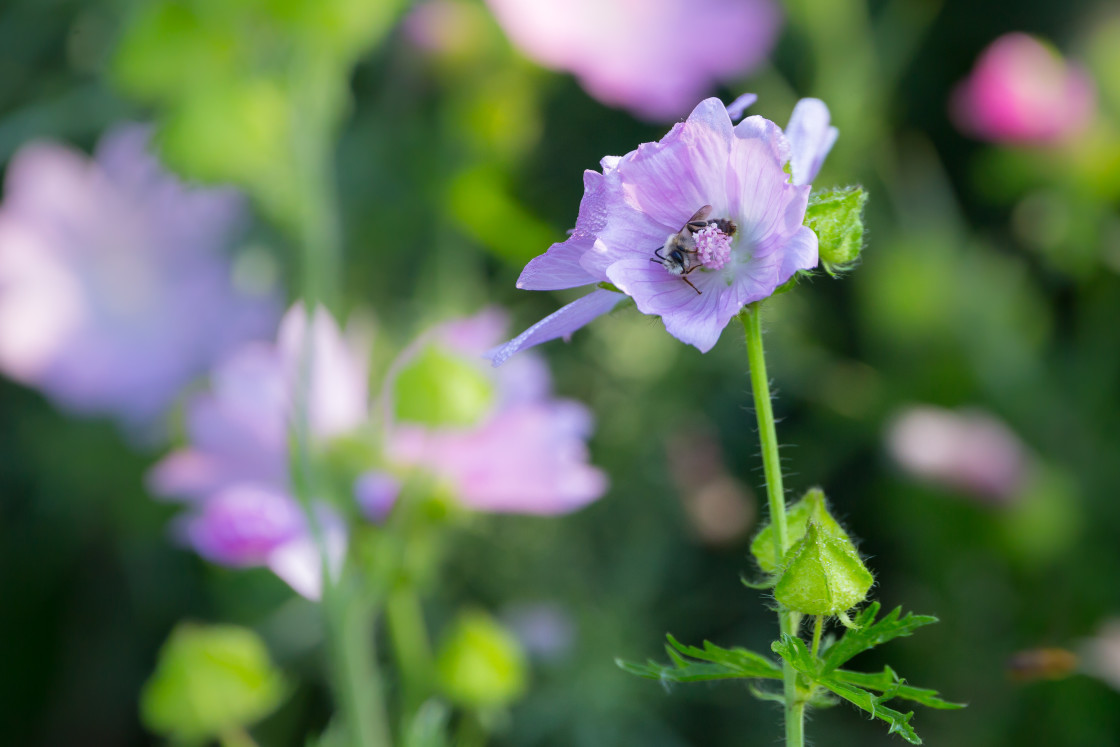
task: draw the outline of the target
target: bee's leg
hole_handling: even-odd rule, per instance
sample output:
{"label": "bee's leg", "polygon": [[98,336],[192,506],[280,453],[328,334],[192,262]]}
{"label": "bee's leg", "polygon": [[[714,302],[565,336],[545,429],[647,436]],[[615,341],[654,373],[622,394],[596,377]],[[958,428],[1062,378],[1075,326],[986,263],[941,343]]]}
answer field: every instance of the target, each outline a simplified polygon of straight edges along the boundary
{"label": "bee's leg", "polygon": [[687,276],[683,274],[679,277],[686,283],[699,295],[703,294],[687,277]]}

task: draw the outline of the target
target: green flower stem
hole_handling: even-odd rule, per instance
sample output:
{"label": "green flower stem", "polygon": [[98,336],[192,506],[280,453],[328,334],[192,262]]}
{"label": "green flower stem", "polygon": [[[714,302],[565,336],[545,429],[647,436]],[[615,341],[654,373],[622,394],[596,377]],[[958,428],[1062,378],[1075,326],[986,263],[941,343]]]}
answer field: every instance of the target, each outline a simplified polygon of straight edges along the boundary
{"label": "green flower stem", "polygon": [[408,723],[421,706],[429,693],[434,664],[433,657],[419,597],[412,585],[402,585],[390,592],[386,610],[387,622],[397,664],[401,675],[403,692],[402,721]]}
{"label": "green flower stem", "polygon": [[358,590],[337,584],[327,586],[324,604],[329,629],[328,646],[331,659],[332,682],[346,729],[348,744],[354,747],[392,747],[393,743],[388,728],[380,679],[376,667],[376,656],[374,648],[374,631],[375,607]]}
{"label": "green flower stem", "polygon": [[[747,305],[740,317],[744,326],[752,387],[763,461],[770,519],[774,528],[775,548],[779,559],[783,558],[790,545],[788,535],[783,484],[774,417],[764,355],[760,317],[760,302]],[[799,696],[797,688],[797,674],[788,662],[783,661],[783,687],[785,706],[785,730],[787,747],[804,747],[804,702]],[[778,613],[781,633],[797,636],[801,616],[779,607]]]}
{"label": "green flower stem", "polygon": [[814,659],[817,659],[823,626],[823,616],[817,615],[815,618],[811,654]]}

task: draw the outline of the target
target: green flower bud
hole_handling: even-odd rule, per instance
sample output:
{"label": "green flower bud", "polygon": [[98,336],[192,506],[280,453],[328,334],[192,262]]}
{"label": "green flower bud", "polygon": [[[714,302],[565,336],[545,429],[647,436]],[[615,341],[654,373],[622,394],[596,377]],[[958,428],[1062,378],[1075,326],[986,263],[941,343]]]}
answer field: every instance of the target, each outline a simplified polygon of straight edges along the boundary
{"label": "green flower bud", "polygon": [[858,186],[817,193],[811,196],[805,215],[804,223],[817,234],[820,260],[826,271],[834,275],[853,263],[859,256],[863,242],[863,212],[868,195]]}
{"label": "green flower bud", "polygon": [[253,631],[235,626],[201,626],[193,624],[179,624],[161,649],[156,671],[144,686],[140,700],[141,719],[148,729],[177,741],[190,743],[211,740],[230,729],[248,726],[272,712],[285,697],[286,687],[279,671],[272,666],[265,645]]}
{"label": "green flower bud", "polygon": [[864,601],[874,579],[859,557],[858,553],[846,535],[840,537],[811,519],[801,540],[793,546],[787,556],[787,562],[774,588],[774,596],[783,607],[803,614],[828,616],[841,614]]}
{"label": "green flower bud", "polygon": [[518,641],[489,615],[479,611],[463,613],[454,624],[451,632],[444,641],[438,654],[436,667],[439,684],[450,700],[459,705],[474,708],[482,708],[508,705],[521,696],[527,685],[527,667],[524,654]]}
{"label": "green flower bud", "polygon": [[395,384],[395,414],[397,419],[429,426],[470,426],[476,424],[491,408],[494,397],[493,384],[479,366],[434,346],[429,346],[412,360],[398,375]]}
{"label": "green flower bud", "polygon": [[[850,538],[827,510],[824,493],[820,488],[812,488],[800,500],[787,508],[786,520],[788,540],[791,546],[802,539],[811,520],[816,522],[819,530],[836,536],[850,542]],[[767,524],[758,533],[752,541],[750,549],[762,571],[768,574],[775,574],[783,564],[777,554],[774,535],[776,531],[772,524]]]}

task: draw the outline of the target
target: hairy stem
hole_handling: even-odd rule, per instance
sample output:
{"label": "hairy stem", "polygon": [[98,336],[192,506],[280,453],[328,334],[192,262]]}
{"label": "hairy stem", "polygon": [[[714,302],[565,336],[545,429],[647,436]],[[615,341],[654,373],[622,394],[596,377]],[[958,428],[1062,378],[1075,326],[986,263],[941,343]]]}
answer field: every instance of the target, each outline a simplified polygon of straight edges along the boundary
{"label": "hairy stem", "polygon": [[[770,520],[774,530],[776,558],[783,559],[790,545],[787,527],[784,493],[776,430],[762,340],[759,302],[747,306],[740,316],[744,327],[754,402],[763,462]],[[804,703],[797,693],[797,674],[789,663],[783,661],[783,688],[785,704],[785,731],[787,747],[804,747]],[[797,636],[801,616],[779,607],[778,614],[781,633]]]}

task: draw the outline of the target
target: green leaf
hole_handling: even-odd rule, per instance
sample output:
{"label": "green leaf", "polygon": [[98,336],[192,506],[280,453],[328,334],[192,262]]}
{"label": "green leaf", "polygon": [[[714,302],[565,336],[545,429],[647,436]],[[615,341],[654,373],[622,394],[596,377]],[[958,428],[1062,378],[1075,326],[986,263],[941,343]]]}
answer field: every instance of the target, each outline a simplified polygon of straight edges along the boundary
{"label": "green leaf", "polygon": [[937,618],[932,616],[908,614],[900,619],[901,607],[896,608],[877,622],[873,622],[880,608],[879,602],[874,602],[866,607],[855,619],[853,628],[846,631],[845,635],[825,652],[823,669],[826,673],[839,667],[856,655],[898,637],[910,636],[917,628],[937,622]]}
{"label": "green leaf", "polygon": [[682,644],[670,634],[667,638],[666,652],[672,661],[672,665],[661,665],[651,660],[645,665],[618,659],[615,663],[625,671],[645,678],[674,682],[690,682],[723,679],[754,678],[782,679],[782,670],[771,659],[742,648],[725,649],[707,641],[699,648]]}
{"label": "green leaf", "polygon": [[280,672],[272,666],[265,645],[253,631],[235,626],[202,626],[188,623],[178,625],[161,649],[156,671],[144,686],[140,701],[141,719],[150,730],[178,741],[193,742],[211,739],[230,729],[247,727],[272,712],[285,697],[286,687]]}
{"label": "green leaf", "polygon": [[914,714],[911,712],[904,714],[881,704],[884,700],[889,700],[890,696],[876,696],[872,693],[855,686],[845,683],[834,678],[827,678],[817,681],[832,692],[869,713],[872,717],[881,719],[889,724],[888,734],[897,733],[904,739],[912,744],[922,744],[922,740],[918,736],[909,722]]}
{"label": "green leaf", "polygon": [[867,673],[844,670],[837,670],[831,674],[834,679],[866,689],[889,694],[889,698],[899,698],[911,701],[936,709],[944,710],[965,708],[965,704],[949,702],[938,697],[938,690],[919,688],[906,685],[904,680],[900,679],[893,669],[888,666],[881,673]]}
{"label": "green leaf", "polygon": [[844,681],[834,675],[822,674],[821,663],[811,655],[804,642],[799,638],[783,633],[780,641],[775,641],[772,645],[773,650],[813,683],[821,686],[889,724],[890,728],[888,733],[897,733],[912,744],[922,744],[920,739],[908,723],[913,713],[903,714],[881,704],[894,696],[889,693],[879,696]]}
{"label": "green leaf", "polygon": [[805,214],[805,224],[817,234],[820,258],[825,270],[834,275],[857,259],[862,248],[864,231],[863,212],[868,196],[859,186],[815,193],[811,198]]}

